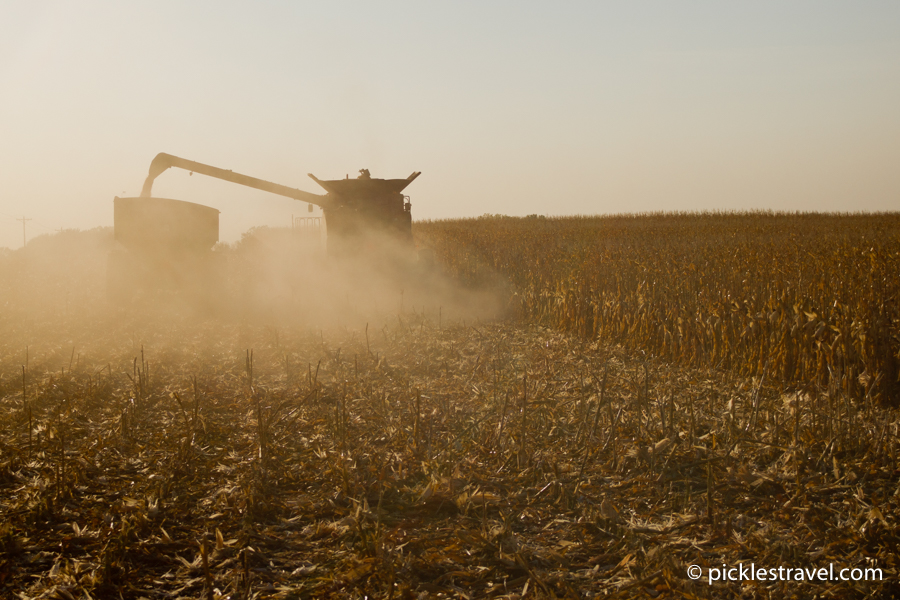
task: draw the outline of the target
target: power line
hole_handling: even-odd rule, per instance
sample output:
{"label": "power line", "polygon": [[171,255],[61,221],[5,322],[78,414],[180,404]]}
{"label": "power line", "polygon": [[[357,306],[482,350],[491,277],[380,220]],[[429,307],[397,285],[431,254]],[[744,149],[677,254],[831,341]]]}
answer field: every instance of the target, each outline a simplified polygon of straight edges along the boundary
{"label": "power line", "polygon": [[39,221],[34,221],[34,225],[36,225],[48,231],[53,231],[55,230],[51,227],[46,225]]}
{"label": "power line", "polygon": [[[11,214],[7,213],[3,211],[0,211],[0,219],[5,218],[11,220],[22,221],[22,219],[18,218]],[[34,220],[33,225],[44,228],[48,231],[53,231],[55,229],[45,224],[40,221]],[[32,218],[28,220],[33,220]]]}

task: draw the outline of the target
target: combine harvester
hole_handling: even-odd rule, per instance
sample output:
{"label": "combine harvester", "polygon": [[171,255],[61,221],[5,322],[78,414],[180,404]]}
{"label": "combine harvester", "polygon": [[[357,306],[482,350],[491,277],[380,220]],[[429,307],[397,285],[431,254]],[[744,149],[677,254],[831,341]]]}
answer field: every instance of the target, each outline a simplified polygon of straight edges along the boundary
{"label": "combine harvester", "polygon": [[140,197],[114,198],[114,227],[116,247],[109,259],[108,293],[113,300],[127,300],[137,294],[162,290],[183,291],[201,299],[213,297],[220,292],[224,267],[212,248],[219,240],[219,210],[186,201],[152,197],[152,187],[156,178],[172,166],[309,203],[310,213],[315,205],[321,207],[324,213],[329,257],[340,259],[373,258],[372,254],[393,260],[415,257],[409,198],[401,193],[421,173],[415,172],[405,179],[374,179],[364,168],[357,179],[321,180],[309,174],[328,193],[319,195],[163,153],[153,159]]}

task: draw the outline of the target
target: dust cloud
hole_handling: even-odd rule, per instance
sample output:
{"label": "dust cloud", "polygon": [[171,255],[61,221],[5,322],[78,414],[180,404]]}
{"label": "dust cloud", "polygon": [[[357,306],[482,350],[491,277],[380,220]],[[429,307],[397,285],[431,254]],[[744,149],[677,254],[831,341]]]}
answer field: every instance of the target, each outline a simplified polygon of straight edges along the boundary
{"label": "dust cloud", "polygon": [[333,332],[376,335],[383,327],[443,327],[503,317],[506,294],[501,283],[475,289],[458,284],[422,254],[373,234],[361,242],[358,254],[345,257],[329,256],[322,236],[301,234],[293,230],[261,227],[247,231],[239,242],[217,245],[200,255],[159,252],[152,256],[135,256],[115,241],[112,228],[63,232],[31,239],[26,248],[0,253],[0,373],[8,383],[28,360],[48,371],[70,368],[80,363],[101,369],[109,360],[123,362],[137,356],[143,347],[197,361],[212,355],[233,354],[260,343],[260,337],[316,336],[326,338]]}

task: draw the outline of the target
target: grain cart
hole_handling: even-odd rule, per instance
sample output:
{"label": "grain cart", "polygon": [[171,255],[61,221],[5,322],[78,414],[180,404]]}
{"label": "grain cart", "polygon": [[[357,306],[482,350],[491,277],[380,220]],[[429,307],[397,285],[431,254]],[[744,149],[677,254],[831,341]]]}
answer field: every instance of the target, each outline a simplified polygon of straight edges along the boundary
{"label": "grain cart", "polygon": [[222,272],[217,257],[211,250],[218,240],[219,210],[199,204],[164,198],[116,198],[114,200],[114,235],[116,244],[108,259],[108,296],[114,300],[127,300],[138,294],[163,290],[185,292],[200,298],[213,294]]}
{"label": "grain cart", "polygon": [[327,234],[327,252],[330,257],[371,257],[373,248],[391,246],[393,253],[413,253],[410,201],[402,192],[421,173],[415,172],[405,179],[374,179],[365,168],[356,179],[320,180],[312,174],[308,175],[328,193],[322,196],[164,153],[160,153],[153,159],[139,198],[114,198],[114,225],[117,247],[110,258],[109,289],[112,296],[120,297],[144,289],[176,289],[195,288],[199,291],[214,289],[218,271],[212,247],[218,240],[218,210],[191,202],[151,197],[154,180],[169,168],[176,167],[305,202],[323,209]]}

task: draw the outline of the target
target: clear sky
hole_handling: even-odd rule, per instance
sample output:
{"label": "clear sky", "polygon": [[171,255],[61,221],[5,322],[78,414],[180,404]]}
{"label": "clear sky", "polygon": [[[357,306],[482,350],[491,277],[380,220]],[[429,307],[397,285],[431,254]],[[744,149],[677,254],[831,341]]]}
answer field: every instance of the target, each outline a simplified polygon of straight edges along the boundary
{"label": "clear sky", "polygon": [[[26,216],[29,237],[57,229],[112,225],[112,197],[138,195],[150,161],[161,151],[314,192],[322,192],[306,173],[331,180],[368,168],[375,177],[398,178],[419,170],[424,174],[409,187],[415,219],[475,216],[486,213],[567,215],[669,210],[742,209],[811,210],[900,210],[900,2],[764,1],[742,2],[490,2],[109,1],[47,2],[4,0],[0,5],[0,246],[21,247],[23,226],[14,219]],[[291,214],[305,212],[307,205],[172,169],[157,180],[153,195],[203,203],[221,209],[221,238],[231,241],[252,225],[289,225]]]}

